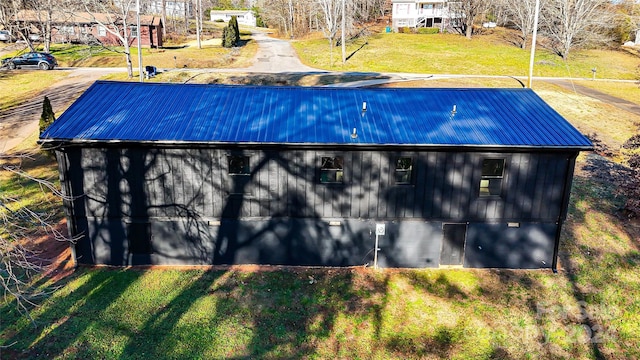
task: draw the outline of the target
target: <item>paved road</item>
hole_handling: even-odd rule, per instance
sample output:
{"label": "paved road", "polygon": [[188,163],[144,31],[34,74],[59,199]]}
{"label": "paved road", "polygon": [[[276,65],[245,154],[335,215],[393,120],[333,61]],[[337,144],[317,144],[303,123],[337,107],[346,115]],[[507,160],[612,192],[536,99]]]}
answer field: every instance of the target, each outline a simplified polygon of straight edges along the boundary
{"label": "paved road", "polygon": [[252,37],[257,43],[259,47],[255,58],[253,66],[245,69],[237,69],[240,71],[244,70],[248,72],[277,73],[284,72],[326,72],[321,70],[315,69],[302,64],[293,48],[288,41],[273,38],[262,32],[253,32]]}
{"label": "paved road", "polygon": [[594,89],[575,84],[568,80],[560,79],[549,79],[545,81],[570,90],[574,91],[579,94],[591,97],[637,115],[640,116],[640,105],[632,102],[609,95],[601,92]]}

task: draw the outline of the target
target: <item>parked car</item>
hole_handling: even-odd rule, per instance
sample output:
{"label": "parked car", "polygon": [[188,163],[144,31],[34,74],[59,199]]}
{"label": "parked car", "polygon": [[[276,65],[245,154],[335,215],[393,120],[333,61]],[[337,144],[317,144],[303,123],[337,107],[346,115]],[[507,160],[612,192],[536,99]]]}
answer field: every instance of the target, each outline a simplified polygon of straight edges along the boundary
{"label": "parked car", "polygon": [[12,58],[6,58],[2,60],[2,67],[6,66],[10,69],[13,69],[25,67],[36,67],[42,70],[51,70],[55,68],[58,64],[54,56],[47,53],[35,52],[29,52],[17,56]]}
{"label": "parked car", "polygon": [[0,41],[7,42],[11,41],[11,35],[9,32],[9,31],[4,30],[0,30]]}

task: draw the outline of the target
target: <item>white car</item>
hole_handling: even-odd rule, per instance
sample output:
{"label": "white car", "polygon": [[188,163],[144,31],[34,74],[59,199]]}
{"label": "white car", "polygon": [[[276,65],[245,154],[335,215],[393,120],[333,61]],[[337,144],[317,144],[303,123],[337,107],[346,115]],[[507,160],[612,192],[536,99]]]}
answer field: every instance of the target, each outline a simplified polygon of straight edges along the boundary
{"label": "white car", "polygon": [[11,35],[8,31],[4,30],[0,30],[0,41],[7,42],[9,42],[11,39]]}

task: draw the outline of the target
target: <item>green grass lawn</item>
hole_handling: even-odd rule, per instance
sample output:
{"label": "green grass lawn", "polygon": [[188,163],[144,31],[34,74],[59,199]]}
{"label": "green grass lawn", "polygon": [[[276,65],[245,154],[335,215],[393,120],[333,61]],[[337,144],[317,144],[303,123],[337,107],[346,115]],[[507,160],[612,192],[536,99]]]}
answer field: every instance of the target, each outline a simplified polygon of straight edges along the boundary
{"label": "green grass lawn", "polygon": [[3,90],[0,96],[0,111],[16,105],[23,102],[28,98],[36,95],[45,88],[54,84],[58,81],[68,76],[69,73],[57,71],[37,71],[37,75],[34,75],[34,71],[24,70],[15,70],[13,71],[0,71],[0,86]]}
{"label": "green grass lawn", "polygon": [[[361,39],[347,46],[347,56],[352,55],[343,67],[341,60],[341,50],[338,46],[333,49],[333,66],[330,62],[330,54],[327,39],[300,40],[292,43],[304,63],[310,66],[337,71],[356,71],[458,74],[528,76],[530,50],[523,50],[509,42],[509,32],[499,29],[484,35],[475,36],[470,40],[455,34],[444,34],[428,35],[420,34],[378,33],[368,37],[366,45]],[[592,68],[597,68],[597,77],[603,79],[636,79],[636,69],[640,63],[640,57],[624,51],[604,50],[574,50],[566,63],[559,57],[544,49],[537,49],[533,76],[592,78]]]}
{"label": "green grass lawn", "polygon": [[[18,313],[11,302],[0,305],[0,343],[2,358],[119,359],[335,358],[550,359],[640,358],[640,288],[640,249],[638,225],[619,216],[617,211],[624,199],[605,175],[585,169],[599,159],[594,153],[579,156],[568,218],[563,231],[561,249],[561,268],[558,274],[547,271],[477,270],[394,270],[307,268],[257,270],[249,268],[201,269],[136,269],[80,268],[65,279],[39,279],[38,286],[57,289],[32,312],[36,327]],[[614,107],[541,82],[536,91],[559,112],[585,133],[597,133],[615,152],[640,119]],[[7,174],[0,174],[1,188],[34,204],[42,201],[39,190]],[[49,177],[56,173],[52,159],[36,155],[33,161],[25,161],[22,166],[35,175]]]}

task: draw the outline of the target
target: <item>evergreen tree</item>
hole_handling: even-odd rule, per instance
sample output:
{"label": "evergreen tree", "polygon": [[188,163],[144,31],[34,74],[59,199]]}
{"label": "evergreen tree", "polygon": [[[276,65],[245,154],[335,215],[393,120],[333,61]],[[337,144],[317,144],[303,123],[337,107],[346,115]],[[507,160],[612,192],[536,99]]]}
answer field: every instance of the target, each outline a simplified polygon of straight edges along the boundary
{"label": "evergreen tree", "polygon": [[230,48],[238,45],[240,38],[239,27],[236,16],[232,16],[231,20],[230,20],[228,25],[223,29],[222,42],[223,47]]}
{"label": "evergreen tree", "polygon": [[43,108],[39,123],[39,129],[41,133],[55,121],[55,114],[52,108],[49,98],[45,95],[43,103]]}
{"label": "evergreen tree", "polygon": [[237,16],[232,16],[229,22],[229,27],[231,28],[233,37],[234,46],[238,46],[240,39],[240,34],[239,27],[237,19]]}
{"label": "evergreen tree", "polygon": [[223,29],[222,38],[222,46],[226,48],[230,48],[234,46],[233,42],[232,31],[230,27],[226,25]]}

